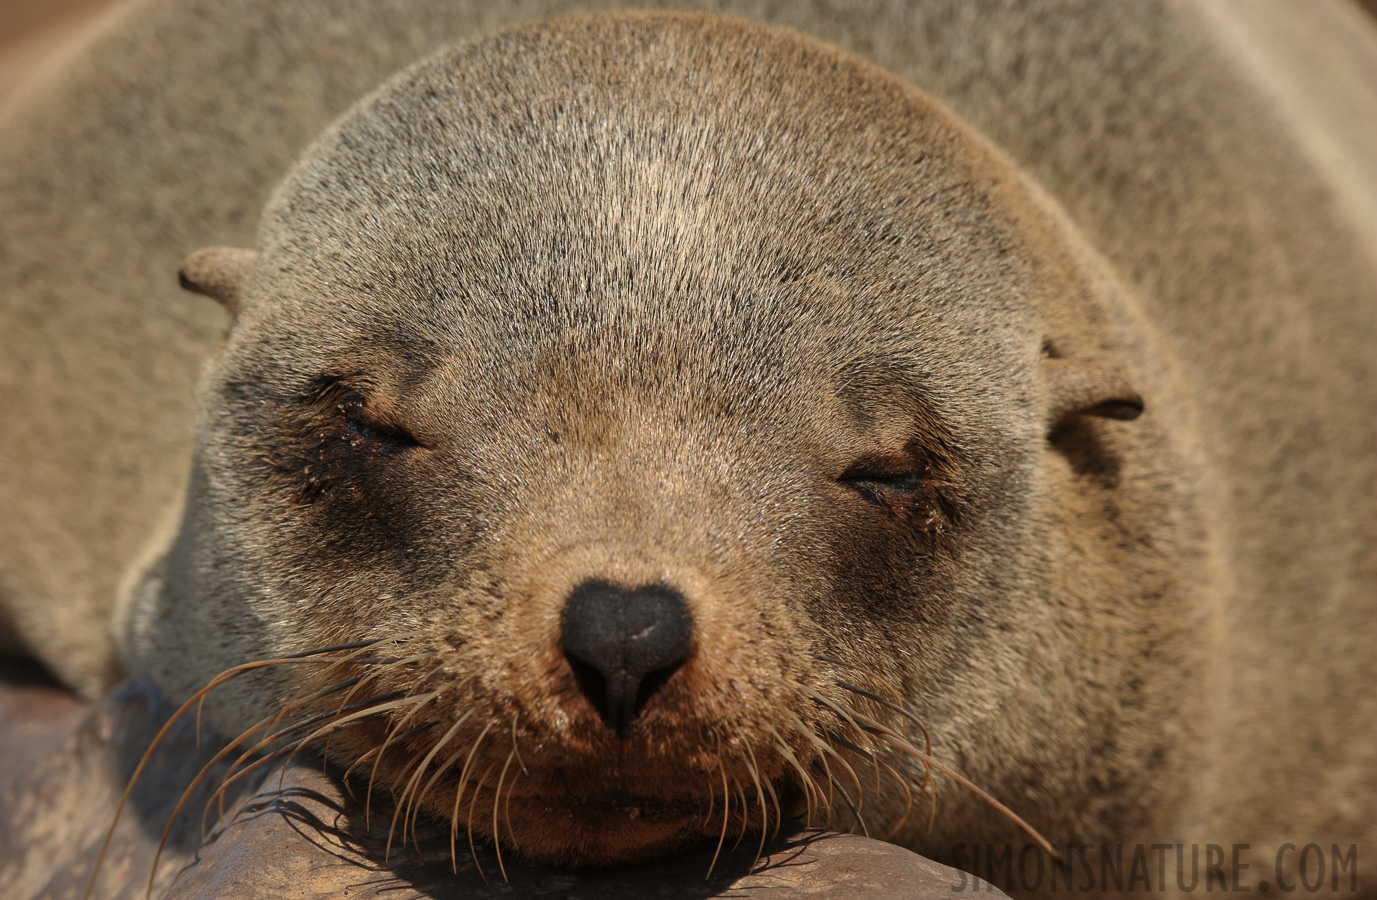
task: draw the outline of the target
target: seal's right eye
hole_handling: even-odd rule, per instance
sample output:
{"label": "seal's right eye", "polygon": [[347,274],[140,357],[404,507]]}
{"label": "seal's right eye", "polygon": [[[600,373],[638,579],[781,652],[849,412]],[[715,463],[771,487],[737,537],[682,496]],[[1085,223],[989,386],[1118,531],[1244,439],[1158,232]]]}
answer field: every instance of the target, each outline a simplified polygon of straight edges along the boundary
{"label": "seal's right eye", "polygon": [[902,496],[911,496],[923,489],[922,478],[916,470],[909,470],[900,472],[888,473],[858,474],[845,479],[854,489],[877,501],[882,494],[892,494]]}
{"label": "seal's right eye", "polygon": [[319,379],[307,395],[317,414],[326,417],[329,422],[325,427],[324,435],[331,435],[335,445],[334,455],[339,455],[341,451],[364,451],[394,453],[421,446],[420,442],[406,429],[384,411],[379,411],[356,380],[329,376]]}
{"label": "seal's right eye", "polygon": [[839,480],[870,502],[897,514],[905,514],[926,504],[928,496],[923,467],[914,460],[906,458],[878,458],[861,460],[848,469]]}

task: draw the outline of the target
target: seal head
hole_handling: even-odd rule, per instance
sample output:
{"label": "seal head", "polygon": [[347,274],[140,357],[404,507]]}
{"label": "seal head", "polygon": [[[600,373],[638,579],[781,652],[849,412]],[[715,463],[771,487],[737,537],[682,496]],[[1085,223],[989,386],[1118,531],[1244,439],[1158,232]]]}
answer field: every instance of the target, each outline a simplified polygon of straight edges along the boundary
{"label": "seal head", "polygon": [[[1129,743],[1160,743],[1164,768],[1187,743],[1162,731],[1180,699],[1119,646],[1174,635],[1190,622],[1145,626],[1135,608],[1178,603],[1173,561],[1172,449],[1152,424],[1127,377],[1140,368],[1105,311],[1118,297],[1044,200],[989,146],[923,93],[870,65],[788,31],[706,16],[654,15],[581,18],[527,26],[430,58],[360,103],[312,146],[270,202],[256,253],[212,251],[188,262],[183,279],[236,309],[236,323],[205,381],[193,480],[179,537],[136,589],[126,649],[131,669],[188,694],[232,664],[376,638],[395,648],[371,670],[365,694],[393,707],[333,733],[331,757],[364,760],[415,805],[533,856],[575,863],[608,863],[826,811],[921,845],[928,816],[906,812],[927,789],[943,798],[934,842],[956,833],[1010,839],[1017,829],[895,745],[910,716],[925,724],[933,750],[1052,836],[1091,832],[1142,814],[1092,800],[1095,779],[1117,778],[1141,793],[1139,809],[1170,805],[1158,779],[1094,748],[1107,728]],[[309,669],[280,666],[265,680],[228,685],[211,714],[225,731],[243,730],[309,689]],[[1048,667],[1077,681],[1075,710],[1035,687]],[[1132,678],[1139,706],[1123,710],[1123,683]]]}

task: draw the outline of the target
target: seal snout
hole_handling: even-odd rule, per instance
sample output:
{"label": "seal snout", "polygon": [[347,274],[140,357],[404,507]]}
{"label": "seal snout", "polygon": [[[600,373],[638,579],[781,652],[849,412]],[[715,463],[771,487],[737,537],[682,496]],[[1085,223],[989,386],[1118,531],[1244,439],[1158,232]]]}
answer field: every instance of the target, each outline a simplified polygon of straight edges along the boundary
{"label": "seal snout", "polygon": [[659,584],[631,589],[592,579],[572,590],[562,613],[560,643],[582,693],[587,697],[608,727],[620,734],[626,730],[652,696],[669,680],[691,653],[693,622],[681,593]]}

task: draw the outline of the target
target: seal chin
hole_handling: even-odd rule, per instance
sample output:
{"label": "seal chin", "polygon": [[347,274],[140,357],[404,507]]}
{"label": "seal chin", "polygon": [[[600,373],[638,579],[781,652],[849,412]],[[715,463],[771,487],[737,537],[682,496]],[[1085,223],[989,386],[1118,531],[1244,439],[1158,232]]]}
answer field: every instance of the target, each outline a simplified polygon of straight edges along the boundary
{"label": "seal chin", "polygon": [[618,864],[662,854],[702,839],[708,829],[707,798],[661,798],[640,796],[622,791],[585,797],[512,796],[510,806],[510,822],[501,821],[498,832],[526,857],[555,863],[594,866]]}
{"label": "seal chin", "polygon": [[680,798],[668,799],[622,791],[602,793],[581,798],[574,807],[598,817],[605,814],[624,815],[631,820],[643,820],[649,822],[661,822],[676,819],[685,819],[702,815],[703,798]]}
{"label": "seal chin", "polygon": [[[761,810],[738,797],[724,807],[720,789],[716,795],[653,796],[626,791],[610,791],[581,796],[540,793],[513,794],[501,817],[498,830],[504,846],[509,844],[528,858],[565,865],[600,866],[623,864],[661,855],[695,844],[736,838],[747,832],[758,833],[762,828]],[[765,813],[767,830],[774,826],[776,816],[789,817],[803,809],[790,801],[795,793],[786,783],[769,785],[783,806],[777,813],[772,804]]]}

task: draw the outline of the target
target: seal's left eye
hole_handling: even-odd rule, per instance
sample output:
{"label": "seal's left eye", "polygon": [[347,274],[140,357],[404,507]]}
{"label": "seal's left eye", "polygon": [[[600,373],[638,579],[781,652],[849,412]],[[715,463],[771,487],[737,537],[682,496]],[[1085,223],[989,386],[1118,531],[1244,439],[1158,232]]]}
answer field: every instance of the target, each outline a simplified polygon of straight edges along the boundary
{"label": "seal's left eye", "polygon": [[419,442],[404,429],[372,420],[357,411],[351,411],[346,414],[346,420],[353,442],[366,442],[381,450],[394,452],[418,446]]}

